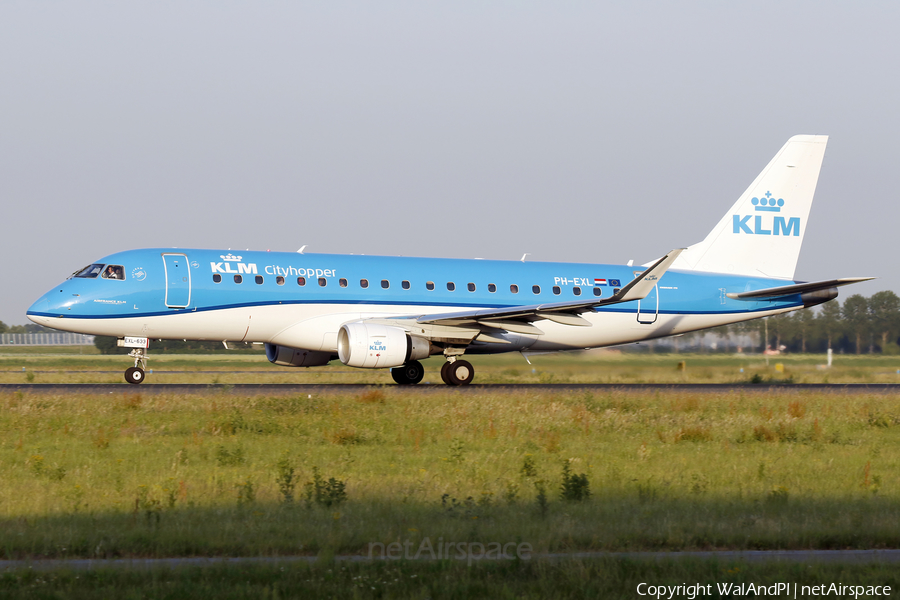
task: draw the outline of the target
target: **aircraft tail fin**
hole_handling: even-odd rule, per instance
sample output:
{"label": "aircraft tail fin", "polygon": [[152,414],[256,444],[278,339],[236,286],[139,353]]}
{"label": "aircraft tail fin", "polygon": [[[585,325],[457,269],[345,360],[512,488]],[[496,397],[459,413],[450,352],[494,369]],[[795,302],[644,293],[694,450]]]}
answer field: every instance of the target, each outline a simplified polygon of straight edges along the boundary
{"label": "aircraft tail fin", "polygon": [[789,279],[793,278],[827,142],[827,135],[800,135],[791,137],[704,240],[687,248],[672,265],[672,269],[690,270]]}

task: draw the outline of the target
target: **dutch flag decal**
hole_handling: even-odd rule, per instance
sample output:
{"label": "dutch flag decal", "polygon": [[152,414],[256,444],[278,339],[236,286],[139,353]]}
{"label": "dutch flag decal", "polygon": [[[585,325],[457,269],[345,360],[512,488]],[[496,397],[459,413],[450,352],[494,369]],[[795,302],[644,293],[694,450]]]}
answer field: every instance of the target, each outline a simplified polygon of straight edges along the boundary
{"label": "dutch flag decal", "polygon": [[603,286],[607,285],[607,280],[605,279],[596,279],[595,277],[594,281],[594,285],[597,286]]}

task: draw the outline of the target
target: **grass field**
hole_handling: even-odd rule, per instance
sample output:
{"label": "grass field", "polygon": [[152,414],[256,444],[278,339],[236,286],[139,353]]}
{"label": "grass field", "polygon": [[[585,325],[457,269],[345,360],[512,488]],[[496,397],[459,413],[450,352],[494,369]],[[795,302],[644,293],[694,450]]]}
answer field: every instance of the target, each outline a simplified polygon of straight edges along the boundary
{"label": "grass field", "polygon": [[[503,561],[469,570],[463,565],[409,561],[355,565],[332,564],[328,557],[345,554],[367,555],[372,544],[528,543],[535,552],[585,550],[783,549],[900,548],[900,405],[895,395],[849,395],[792,391],[712,394],[613,391],[601,393],[491,391],[475,396],[448,389],[419,395],[376,386],[366,391],[308,397],[142,395],[139,387],[126,394],[51,396],[18,393],[0,395],[0,553],[3,558],[318,555],[321,564],[274,573],[269,567],[242,567],[240,574],[216,579],[206,571],[189,569],[151,574],[52,575],[6,574],[0,584],[10,590],[41,590],[73,597],[104,587],[166,590],[171,598],[196,585],[217,591],[218,581],[232,581],[231,597],[275,597],[300,584],[336,596],[466,597],[504,589],[509,596],[560,597],[581,584],[603,597],[635,597],[631,582],[653,568],[660,579],[681,584],[682,578],[787,577],[793,567],[720,565],[705,562],[664,566],[600,562],[545,566]],[[774,379],[818,373],[815,357],[783,358],[784,372],[733,357],[604,355],[563,361],[557,356],[532,358],[535,369],[506,358],[485,361],[479,376],[494,381],[577,381],[586,376],[635,380],[739,381],[757,372]],[[223,367],[217,357],[158,357],[172,370],[260,369],[253,377],[270,377],[268,364],[240,356]],[[840,356],[847,378],[891,371],[891,359]],[[884,581],[896,575],[886,567],[822,567],[822,576]],[[31,356],[43,370],[71,370],[82,358]],[[3,377],[23,377],[9,370],[21,357],[2,356]],[[380,582],[363,593],[352,577]],[[430,580],[450,578],[446,591]],[[81,375],[53,374],[65,382]],[[411,580],[429,577],[429,587]]]}
{"label": "grass field", "polygon": [[398,562],[367,564],[346,564],[326,562],[309,566],[226,566],[211,568],[162,569],[155,571],[103,570],[88,572],[28,572],[0,575],[0,596],[12,599],[35,598],[65,598],[69,600],[104,598],[228,599],[329,598],[542,599],[575,598],[638,599],[637,588],[640,583],[674,586],[699,583],[718,593],[719,586],[743,584],[769,585],[779,582],[813,586],[840,582],[845,585],[890,585],[894,596],[900,584],[900,575],[895,565],[771,564],[752,565],[714,561],[630,561],[608,560],[581,561],[573,560],[559,563],[533,562],[486,563],[475,568],[452,562]]}

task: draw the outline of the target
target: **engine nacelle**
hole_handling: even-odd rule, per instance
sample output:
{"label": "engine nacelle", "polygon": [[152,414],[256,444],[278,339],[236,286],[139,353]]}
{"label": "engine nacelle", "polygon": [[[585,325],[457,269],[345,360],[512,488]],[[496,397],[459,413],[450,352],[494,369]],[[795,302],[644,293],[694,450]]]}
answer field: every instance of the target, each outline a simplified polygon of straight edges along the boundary
{"label": "engine nacelle", "polygon": [[397,367],[410,361],[427,358],[430,354],[430,342],[422,338],[410,336],[403,328],[363,322],[343,324],[338,334],[338,356],[342,363],[349,366],[363,368],[374,368]]}
{"label": "engine nacelle", "polygon": [[322,352],[299,349],[266,343],[265,346],[267,359],[272,363],[280,366],[295,367],[304,367],[321,366],[326,364],[335,357],[331,352]]}

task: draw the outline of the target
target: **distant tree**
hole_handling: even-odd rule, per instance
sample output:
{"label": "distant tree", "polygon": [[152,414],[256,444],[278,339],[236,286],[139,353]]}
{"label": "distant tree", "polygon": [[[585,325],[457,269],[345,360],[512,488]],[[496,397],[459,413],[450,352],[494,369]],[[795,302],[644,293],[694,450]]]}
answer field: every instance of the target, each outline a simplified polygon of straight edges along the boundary
{"label": "distant tree", "polygon": [[883,353],[888,345],[888,339],[897,335],[898,328],[900,328],[900,299],[893,291],[880,291],[869,298],[868,305],[873,332],[877,332],[881,338],[881,348]]}
{"label": "distant tree", "polygon": [[8,327],[4,322],[0,321],[0,334],[5,333],[8,331]]}
{"label": "distant tree", "polygon": [[6,332],[7,333],[23,334],[30,333],[49,333],[56,332],[56,330],[35,324],[28,324],[26,325],[22,325],[10,326]]}
{"label": "distant tree", "polygon": [[842,310],[842,316],[855,340],[855,353],[860,355],[863,341],[867,336],[870,330],[870,323],[868,307],[868,301],[862,295],[856,294],[849,297],[844,303]]}
{"label": "distant tree", "polygon": [[769,336],[774,336],[775,342],[772,349],[779,350],[783,342],[790,341],[795,329],[793,319],[789,313],[776,315],[768,318],[769,322]]}
{"label": "distant tree", "polygon": [[841,320],[841,308],[840,303],[836,300],[832,300],[823,305],[816,319],[818,328],[827,342],[827,349],[833,349],[833,341],[840,338],[843,328]]}
{"label": "distant tree", "polygon": [[794,320],[794,330],[800,341],[800,353],[807,353],[807,340],[813,335],[815,326],[815,313],[810,309],[805,309],[798,312]]}

